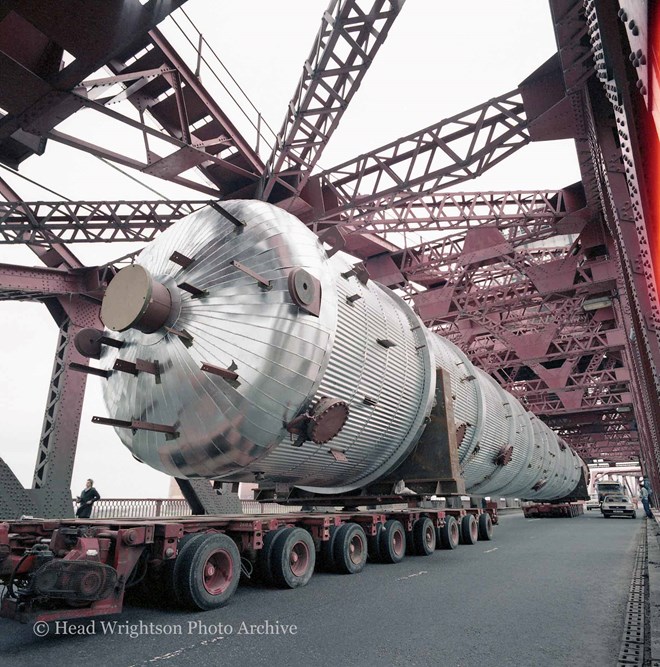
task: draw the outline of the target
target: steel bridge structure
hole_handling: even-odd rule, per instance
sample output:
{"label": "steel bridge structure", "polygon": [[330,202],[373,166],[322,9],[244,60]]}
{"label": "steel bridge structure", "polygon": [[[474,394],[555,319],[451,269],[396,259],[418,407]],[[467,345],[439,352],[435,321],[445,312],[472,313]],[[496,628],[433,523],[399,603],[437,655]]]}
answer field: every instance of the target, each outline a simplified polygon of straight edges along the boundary
{"label": "steel bridge structure", "polygon": [[[330,168],[321,168],[318,161],[405,5],[403,0],[330,0],[268,159],[259,157],[267,130],[259,117],[249,137],[239,131],[228,113],[202,82],[201,67],[214,68],[213,51],[201,35],[182,28],[193,47],[185,58],[158,26],[167,19],[185,24],[185,0],[86,2],[82,0],[7,0],[0,8],[0,163],[20,173],[23,161],[61,143],[127,169],[187,187],[196,197],[185,201],[28,201],[0,178],[0,244],[28,246],[42,264],[41,268],[0,264],[0,299],[43,302],[60,329],[32,489],[25,489],[0,457],[0,510],[61,517],[71,513],[70,485],[87,374],[79,371],[90,362],[72,345],[76,333],[83,327],[99,327],[100,300],[118,265],[85,266],[72,251],[74,244],[147,242],[178,219],[206,204],[234,198],[260,198],[290,211],[316,232],[332,251],[346,251],[376,280],[408,298],[426,324],[461,347],[473,361],[565,438],[587,462],[639,462],[655,489],[660,489],[660,187],[660,10],[643,0],[549,0],[558,52],[511,91]],[[484,192],[469,191],[469,182],[532,142],[573,139],[582,179],[559,190]],[[76,131],[76,112],[91,109],[105,122],[119,123],[133,132],[139,149],[125,153]]]}

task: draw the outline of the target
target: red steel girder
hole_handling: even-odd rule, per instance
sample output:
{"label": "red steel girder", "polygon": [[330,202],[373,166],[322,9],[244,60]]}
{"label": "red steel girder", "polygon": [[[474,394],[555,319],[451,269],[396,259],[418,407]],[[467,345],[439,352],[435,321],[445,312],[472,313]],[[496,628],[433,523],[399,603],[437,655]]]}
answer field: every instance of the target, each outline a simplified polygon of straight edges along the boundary
{"label": "red steel girder", "polygon": [[[620,243],[625,256],[624,269],[634,287],[629,303],[638,313],[641,325],[640,330],[656,369],[660,368],[660,300],[647,227],[658,224],[650,200],[657,186],[655,182],[646,183],[646,170],[648,158],[643,149],[645,143],[644,132],[647,128],[642,121],[645,109],[644,96],[630,84],[636,77],[630,58],[629,45],[624,44],[620,38],[621,21],[613,6],[603,3],[590,4],[587,16],[592,44],[606,43],[607,54],[601,49],[595,49],[596,70],[611,107],[611,122],[604,123],[598,109],[594,107],[599,153],[594,156],[604,178],[602,196],[610,200],[602,203],[605,211],[611,206],[610,222],[615,240]],[[660,378],[656,372],[656,391],[660,393]]]}
{"label": "red steel girder", "polygon": [[[508,300],[489,300],[488,293],[476,293],[460,294],[452,301],[460,308],[459,312],[446,314],[445,319],[466,319],[477,324],[490,333],[498,336],[506,345],[511,345],[510,336],[525,336],[531,333],[545,334],[547,328],[553,328],[553,334],[571,333],[584,330],[590,323],[590,316],[581,308],[584,301],[583,295],[579,294],[561,299],[555,296],[545,297],[520,295],[520,299],[512,298]],[[539,346],[534,345],[529,350],[539,350]]]}
{"label": "red steel girder", "polygon": [[625,387],[630,378],[628,370],[624,368],[613,368],[582,373],[578,372],[573,372],[552,382],[552,380],[542,378],[502,384],[508,392],[518,396],[523,395],[528,401],[550,392],[561,391],[583,391],[592,390],[596,394],[608,392],[610,388],[621,388]]}
{"label": "red steel girder", "polygon": [[[3,84],[0,90],[0,106],[9,113],[0,122],[0,161],[15,167],[31,154],[43,152],[46,133],[81,107],[69,94],[70,90],[87,76],[102,67],[112,58],[127,48],[179,6],[185,0],[167,0],[156,3],[121,2],[97,3],[75,0],[64,3],[53,0],[11,0],[0,6],[0,69],[3,74]],[[64,67],[61,59],[65,50],[74,58]]]}
{"label": "red steel girder", "polygon": [[[603,245],[599,222],[574,217],[572,225],[559,227],[549,224],[539,227],[535,222],[529,226],[521,221],[515,235],[501,230],[497,221],[468,229],[467,233],[446,232],[439,238],[408,246],[403,250],[389,253],[400,272],[413,281],[431,287],[438,284],[448,288],[461,282],[470,283],[487,282],[489,277],[516,271],[515,281],[519,281],[521,276],[531,279],[539,293],[562,292],[580,282],[600,281],[613,276],[612,262],[608,262]],[[432,301],[430,294],[419,298],[420,303]],[[507,279],[494,279],[491,284],[507,284]]]}
{"label": "red steel girder", "polygon": [[602,328],[596,323],[581,329],[564,333],[552,340],[546,352],[536,355],[526,355],[521,359],[513,348],[504,344],[486,332],[467,344],[462,341],[469,335],[469,327],[466,334],[454,326],[453,331],[445,332],[441,328],[438,332],[462,347],[474,363],[487,372],[493,372],[499,369],[544,362],[553,362],[573,357],[622,350],[625,346],[625,332],[621,329]]}
{"label": "red steel girder", "polygon": [[[226,195],[244,188],[256,187],[256,183],[263,175],[264,165],[254,149],[246,142],[230,120],[205,89],[199,78],[182,59],[157,28],[149,32],[150,39],[157,48],[174,67],[183,86],[181,96],[177,102],[176,116],[180,119],[185,111],[185,122],[179,122],[183,132],[189,134],[191,145],[202,145],[205,151],[211,156],[228,154],[225,161],[201,165],[201,171]],[[151,114],[176,136],[178,132],[172,121],[173,117],[172,103],[165,101],[148,105]],[[127,68],[122,68],[122,72],[142,67],[139,58]],[[202,120],[205,125],[193,130],[192,126]],[[238,169],[242,170],[241,178],[234,178],[233,173],[239,173]],[[138,101],[137,106],[142,106],[144,102]],[[140,93],[144,97],[144,88]]]}
{"label": "red steel girder", "polygon": [[605,438],[605,441],[639,446],[640,443],[638,431],[631,429],[626,430],[620,430],[616,432],[602,432],[581,430],[574,433],[568,432],[564,433],[560,433],[561,437],[570,438],[573,443],[580,443],[584,446],[588,446],[590,443],[599,441],[599,439]]}
{"label": "red steel girder", "polygon": [[506,299],[504,292],[513,288],[520,294],[533,288],[541,297],[580,290],[584,293],[612,291],[616,286],[616,264],[603,255],[592,260],[577,254],[577,250],[563,245],[552,247],[550,238],[546,247],[519,247],[506,241],[501,241],[505,255],[498,255],[490,248],[483,252],[472,251],[470,256],[466,240],[455,235],[451,235],[437,241],[425,242],[388,255],[399,272],[412,282],[429,286],[440,285],[440,292],[429,291],[414,299],[419,305],[432,303],[435,295],[445,301],[450,294],[479,292],[500,287],[503,293],[501,298]]}
{"label": "red steel girder", "polygon": [[[548,230],[558,234],[579,232],[589,214],[584,208],[579,195],[570,190],[581,190],[578,185],[563,190],[553,191],[450,192],[429,194],[386,209],[379,209],[350,222],[338,221],[337,225],[353,233],[377,233],[386,235],[390,233],[449,231],[467,230],[487,224],[494,224],[510,240],[541,234]],[[317,223],[312,223],[313,230],[317,227]]]}
{"label": "red steel girder", "polygon": [[[643,155],[648,127],[643,124],[648,113],[641,86],[634,86],[640,61],[637,44],[633,49],[632,27],[638,22],[628,15],[624,26],[616,3],[584,3],[579,1],[551,0],[550,4],[558,43],[562,70],[576,129],[576,144],[587,201],[592,208],[601,210],[613,241],[609,243],[610,254],[619,264],[617,284],[620,301],[614,303],[620,327],[626,331],[624,355],[632,376],[631,386],[640,437],[642,463],[654,486],[660,485],[660,451],[657,444],[660,436],[660,416],[658,363],[660,359],[658,301],[651,279],[652,269],[645,232],[649,214]],[[623,13],[643,14],[640,24],[644,30],[647,9],[643,3],[626,7]],[[583,71],[583,65],[594,61],[595,69]],[[601,82],[594,82],[594,73]]]}
{"label": "red steel girder", "polygon": [[626,446],[634,443],[638,443],[637,436],[637,432],[632,430],[624,433],[619,433],[605,434],[587,437],[586,435],[580,435],[572,439],[579,446],[585,447],[588,446],[600,446],[604,443],[609,443],[610,445],[617,445]]}
{"label": "red steel girder", "polygon": [[[14,167],[31,152],[43,152],[45,138],[49,138],[100,157],[200,191],[215,197],[249,188],[254,192],[263,174],[264,165],[253,148],[244,140],[189,67],[154,26],[183,1],[179,0],[158,3],[159,11],[153,11],[152,3],[139,15],[128,8],[139,7],[139,3],[114,3],[102,15],[90,16],[87,3],[69,2],[71,16],[62,16],[57,2],[17,2],[17,13],[0,20],[0,63],[7,74],[7,83],[0,92],[0,106],[10,111],[0,125],[0,159]],[[114,150],[114,143],[104,146],[55,129],[58,124],[82,108],[91,108],[139,132],[145,145],[144,160]],[[63,46],[79,58],[57,75],[39,69],[40,49],[48,49],[56,73]],[[180,175],[192,167],[199,167],[215,188]],[[84,77],[107,65],[116,75],[83,82]],[[122,100],[130,100],[138,110],[139,119],[120,111]],[[154,149],[154,138],[169,145],[168,153],[160,156]],[[156,120],[162,131],[145,119],[146,111]],[[98,42],[93,46],[86,42],[93,34]],[[16,43],[21,39],[30,43],[30,49]],[[95,58],[89,61],[87,51],[94,52]],[[95,66],[81,67],[85,62],[93,62]],[[68,36],[60,34],[68,26]],[[108,32],[106,25],[116,28]],[[102,26],[102,34],[94,34]]]}
{"label": "red steel girder", "polygon": [[600,410],[607,411],[623,406],[628,406],[632,405],[632,395],[629,390],[625,390],[618,393],[612,393],[588,395],[586,393],[578,397],[579,401],[571,401],[570,407],[566,407],[561,398],[558,396],[545,395],[537,400],[521,400],[521,403],[529,410],[536,414],[571,414],[582,411],[596,411]]}
{"label": "red steel girder", "polygon": [[605,220],[612,237],[611,252],[620,261],[619,292],[622,297],[619,310],[621,318],[629,332],[626,354],[632,369],[636,414],[642,442],[642,459],[654,486],[660,485],[660,450],[658,446],[660,435],[660,312],[649,249],[646,222],[653,219],[653,213],[649,206],[651,184],[645,183],[645,164],[641,146],[644,141],[646,108],[641,94],[631,83],[636,77],[622,33],[626,32],[613,6],[605,2],[587,6],[587,22],[595,58],[596,70],[602,86],[592,86],[588,89],[582,113],[596,174],[596,183]]}
{"label": "red steel girder", "polygon": [[595,413],[591,414],[585,413],[570,415],[563,415],[557,416],[545,415],[541,418],[552,428],[561,432],[573,429],[593,429],[600,432],[608,428],[617,429],[630,430],[631,426],[634,421],[634,414],[632,410],[618,411],[610,413]]}
{"label": "red steel girder", "polygon": [[[274,201],[293,196],[297,197],[305,186],[327,143],[357,90],[406,0],[332,0],[324,13],[321,26],[309,55],[303,66],[303,72],[289,106],[286,117],[266,169],[267,178],[262,195],[263,199]],[[284,190],[279,192],[272,190],[277,185]]]}
{"label": "red steel girder", "polygon": [[18,201],[0,202],[0,244],[28,243],[33,244],[49,244],[56,240],[67,243],[126,242],[148,242],[178,219],[206,205],[208,201],[153,201],[141,200],[116,202],[94,201],[25,202]]}
{"label": "red steel girder", "polygon": [[[514,314],[523,320],[527,314],[535,318],[542,311],[548,312],[548,304],[554,304],[562,298],[573,298],[580,321],[584,321],[585,313],[578,310],[584,305],[585,298],[596,293],[601,295],[612,291],[614,279],[609,276],[595,278],[582,270],[577,269],[575,281],[572,285],[558,281],[551,291],[539,293],[538,288],[534,281],[523,274],[516,272],[514,266],[508,271],[504,270],[481,281],[464,285],[449,286],[452,290],[452,302],[457,309],[456,313],[448,312],[446,319],[461,314],[466,314],[476,307],[486,314],[493,313]],[[525,253],[528,260],[532,254]]]}
{"label": "red steel girder", "polygon": [[632,445],[628,447],[614,448],[604,452],[598,449],[576,450],[579,455],[588,463],[604,461],[614,463],[621,463],[631,461],[639,461],[639,448]]}
{"label": "red steel girder", "polygon": [[[7,465],[0,458],[0,475],[12,494],[14,503],[23,513],[27,507],[42,517],[70,516],[72,512],[71,499],[71,482],[86,383],[86,374],[74,371],[70,365],[87,366],[89,361],[76,350],[74,342],[76,334],[84,328],[103,329],[100,319],[100,299],[112,276],[112,271],[106,268],[84,268],[76,257],[62,244],[55,242],[41,246],[28,243],[28,247],[49,267],[60,267],[44,269],[3,265],[0,269],[0,299],[42,300],[59,326],[59,335],[34,473],[32,489],[24,489]],[[0,178],[0,193],[9,200],[20,201],[18,195]]]}
{"label": "red steel girder", "polygon": [[[202,85],[198,77],[179,56],[162,34],[154,28],[138,43],[107,64],[116,75],[82,82],[70,96],[79,106],[92,109],[141,133],[146,155],[140,160],[54,129],[47,134],[50,138],[66,145],[216,197],[247,188],[254,190],[263,172],[263,163]],[[179,175],[193,167],[199,168],[215,187],[210,187]],[[127,99],[139,110],[139,119],[110,107]],[[158,155],[149,139],[157,139],[170,145],[172,152],[166,155]],[[155,119],[163,130],[154,128],[145,118],[145,111]],[[122,92],[114,93],[115,86],[120,86]],[[103,97],[105,91],[113,91]]]}
{"label": "red steel girder", "polygon": [[575,448],[583,450],[602,451],[602,443],[612,443],[633,449],[638,456],[641,443],[637,424],[632,407],[626,406],[615,408],[610,411],[593,412],[585,411],[581,413],[540,415],[543,421],[555,430]]}
{"label": "red steel girder", "polygon": [[583,410],[604,409],[609,410],[611,405],[629,405],[632,401],[632,395],[628,386],[618,381],[606,382],[599,386],[574,384],[568,385],[564,388],[546,388],[536,391],[530,391],[520,387],[513,387],[514,391],[508,390],[518,398],[523,405],[536,414],[557,414],[567,411],[572,413]]}
{"label": "red steel girder", "polygon": [[45,517],[72,516],[71,495],[71,481],[83,405],[87,374],[75,371],[69,366],[72,362],[86,367],[89,360],[76,350],[74,342],[76,334],[84,328],[103,328],[99,318],[100,307],[80,296],[49,304],[51,312],[59,325],[59,335],[35,466],[32,489],[29,493],[41,506],[41,515]]}
{"label": "red steel girder", "polygon": [[572,442],[576,448],[585,449],[598,452],[606,448],[611,451],[619,449],[628,449],[639,448],[639,441],[637,440],[635,431],[630,433],[607,436],[591,437],[583,437],[571,438]]}
{"label": "red steel girder", "polygon": [[322,210],[315,210],[313,218],[328,220],[354,220],[435,193],[452,185],[477,177],[525,145],[530,141],[523,105],[518,91],[512,91],[417,132],[399,139],[359,157],[336,166],[310,179],[310,187],[315,187],[320,194]]}
{"label": "red steel girder", "polygon": [[102,271],[92,268],[73,272],[67,269],[59,269],[17,266],[5,264],[0,264],[0,301],[10,300],[21,301],[41,301],[45,299],[58,296],[67,298],[80,295],[100,301],[105,287],[111,276],[109,273],[104,281],[101,276]]}

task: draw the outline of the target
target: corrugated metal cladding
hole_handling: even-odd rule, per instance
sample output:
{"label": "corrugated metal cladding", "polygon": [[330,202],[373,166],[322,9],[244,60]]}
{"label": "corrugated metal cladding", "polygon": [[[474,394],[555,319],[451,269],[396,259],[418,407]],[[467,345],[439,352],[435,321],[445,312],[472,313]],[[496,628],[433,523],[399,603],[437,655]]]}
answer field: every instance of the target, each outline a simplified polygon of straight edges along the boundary
{"label": "corrugated metal cladding", "polygon": [[[579,482],[580,461],[568,448],[562,449],[556,436],[485,374],[474,367],[460,349],[425,329],[410,307],[393,293],[370,280],[363,284],[341,252],[329,258],[318,239],[291,214],[259,201],[231,201],[221,205],[245,226],[238,226],[210,206],[190,216],[164,232],[140,254],[139,261],[172,295],[172,308],[166,325],[149,335],[131,328],[119,335],[125,342],[123,349],[105,348],[103,366],[111,367],[116,359],[158,361],[161,375],[113,373],[106,383],[105,397],[110,417],[172,425],[179,435],[168,441],[162,432],[116,429],[122,440],[138,459],[171,475],[245,481],[280,482],[323,493],[336,493],[360,488],[392,471],[405,459],[421,435],[435,399],[436,367],[449,372],[457,426],[464,435],[458,451],[468,490],[481,495],[502,494],[551,499],[568,494]],[[285,425],[306,412],[323,396],[347,402],[349,417],[337,435],[322,445],[308,440],[298,447]],[[320,282],[321,305],[318,317],[297,306],[289,289],[289,274],[300,266]],[[203,363],[236,372],[239,379],[230,381],[200,370]],[[175,251],[194,261],[184,268],[170,259]],[[205,292],[199,299],[178,287],[183,282]],[[513,449],[507,466],[495,461],[509,446]],[[166,327],[189,333],[192,346]],[[271,282],[268,289],[258,279]]]}
{"label": "corrugated metal cladding", "polygon": [[[496,495],[549,500],[565,496],[574,490],[580,479],[582,461],[566,446],[562,449],[557,435],[536,417],[525,410],[517,399],[505,391],[488,375],[471,364],[462,351],[449,341],[429,332],[430,344],[436,365],[449,372],[454,403],[454,413],[457,426],[465,425],[465,433],[459,447],[459,458],[468,492],[477,495]],[[511,446],[511,460],[505,465],[497,465],[496,458]]]}

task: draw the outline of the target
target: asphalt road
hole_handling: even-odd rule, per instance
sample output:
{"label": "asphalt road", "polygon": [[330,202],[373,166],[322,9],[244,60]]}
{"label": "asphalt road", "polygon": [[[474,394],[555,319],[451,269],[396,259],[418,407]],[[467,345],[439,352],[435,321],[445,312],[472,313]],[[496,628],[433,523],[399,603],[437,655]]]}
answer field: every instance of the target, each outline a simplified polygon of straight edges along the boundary
{"label": "asphalt road", "polygon": [[48,635],[38,638],[31,627],[0,619],[0,665],[36,665],[151,666],[214,665],[288,667],[324,665],[479,667],[603,667],[616,664],[623,630],[623,617],[638,535],[645,519],[604,519],[593,511],[579,518],[527,520],[518,514],[502,516],[492,541],[448,551],[436,551],[431,557],[408,557],[398,565],[368,564],[364,572],[353,576],[316,573],[307,587],[295,590],[266,589],[249,585],[241,586],[227,607],[212,612],[188,613],[132,606],[118,616],[48,626]]}

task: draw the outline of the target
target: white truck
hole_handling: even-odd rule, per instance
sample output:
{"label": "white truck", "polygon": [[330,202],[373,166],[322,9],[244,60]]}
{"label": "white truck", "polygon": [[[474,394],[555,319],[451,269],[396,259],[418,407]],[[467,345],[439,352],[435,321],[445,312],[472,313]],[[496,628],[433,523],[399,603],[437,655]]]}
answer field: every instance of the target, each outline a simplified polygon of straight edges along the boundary
{"label": "white truck", "polygon": [[596,483],[596,490],[599,505],[601,505],[605,496],[610,495],[627,495],[626,491],[622,483],[613,481],[601,481]]}

